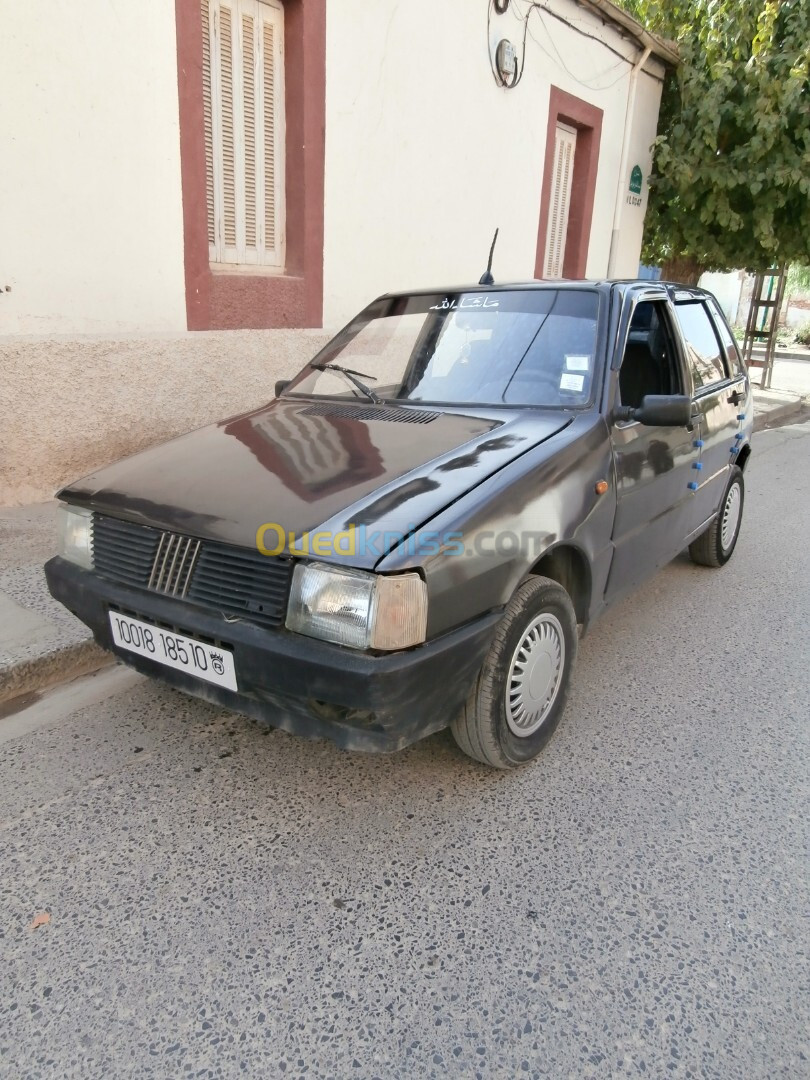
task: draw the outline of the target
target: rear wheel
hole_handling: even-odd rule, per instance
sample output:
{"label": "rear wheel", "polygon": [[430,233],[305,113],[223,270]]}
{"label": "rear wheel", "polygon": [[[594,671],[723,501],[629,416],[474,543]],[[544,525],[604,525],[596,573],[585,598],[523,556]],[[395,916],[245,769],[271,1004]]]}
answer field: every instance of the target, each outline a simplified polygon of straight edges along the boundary
{"label": "rear wheel", "polygon": [[696,564],[717,568],[724,565],[731,557],[735,548],[739,534],[744,503],[744,485],[743,474],[739,467],[734,466],[717,516],[708,529],[689,546],[689,552],[692,559]]}
{"label": "rear wheel", "polygon": [[472,758],[494,767],[505,769],[524,764],[538,755],[558,725],[566,704],[571,672],[577,651],[576,616],[569,596],[558,583],[543,577],[534,577],[522,585],[513,596],[496,631],[493,642],[462,712],[450,725],[458,746]]}

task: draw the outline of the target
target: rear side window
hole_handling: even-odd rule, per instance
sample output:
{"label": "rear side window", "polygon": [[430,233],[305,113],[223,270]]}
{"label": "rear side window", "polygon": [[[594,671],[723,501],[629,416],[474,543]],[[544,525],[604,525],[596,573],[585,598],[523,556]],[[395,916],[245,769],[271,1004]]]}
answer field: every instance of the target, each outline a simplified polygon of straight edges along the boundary
{"label": "rear side window", "polygon": [[709,298],[707,302],[710,310],[714,317],[714,324],[725,350],[726,359],[732,376],[741,373],[742,369],[740,354],[737,345],[724,317],[718,306],[713,299]]}
{"label": "rear side window", "polygon": [[675,310],[687,347],[687,359],[692,375],[695,391],[729,378],[722,349],[707,310],[700,301],[675,304]]}

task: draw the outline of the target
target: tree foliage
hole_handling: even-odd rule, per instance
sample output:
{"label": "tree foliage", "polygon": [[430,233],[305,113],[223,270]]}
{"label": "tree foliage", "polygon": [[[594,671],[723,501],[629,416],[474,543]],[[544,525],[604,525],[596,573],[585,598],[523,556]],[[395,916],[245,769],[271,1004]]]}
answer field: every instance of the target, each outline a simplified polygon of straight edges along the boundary
{"label": "tree foliage", "polygon": [[760,271],[776,263],[810,263],[810,0],[623,0],[624,6],[648,28],[678,43],[683,64],[665,85],[656,144],[646,225],[644,259],[651,263],[691,263],[702,269],[723,270],[742,267]]}
{"label": "tree foliage", "polygon": [[792,295],[797,293],[806,294],[810,293],[810,266],[798,264],[792,264],[788,270],[786,285],[786,295]]}

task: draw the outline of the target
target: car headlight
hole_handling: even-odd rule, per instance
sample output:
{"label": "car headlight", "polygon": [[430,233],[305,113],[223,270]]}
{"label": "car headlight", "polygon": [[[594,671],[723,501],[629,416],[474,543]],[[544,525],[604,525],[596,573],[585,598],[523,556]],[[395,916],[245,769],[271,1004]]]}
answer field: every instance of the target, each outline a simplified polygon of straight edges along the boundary
{"label": "car headlight", "polygon": [[425,583],[418,574],[382,575],[316,563],[299,563],[294,571],[286,623],[287,628],[299,633],[354,648],[390,651],[409,647],[425,641],[427,620],[427,595]]}
{"label": "car headlight", "polygon": [[87,569],[93,569],[92,538],[92,511],[84,508],[65,505],[59,505],[58,512],[60,553],[63,558]]}

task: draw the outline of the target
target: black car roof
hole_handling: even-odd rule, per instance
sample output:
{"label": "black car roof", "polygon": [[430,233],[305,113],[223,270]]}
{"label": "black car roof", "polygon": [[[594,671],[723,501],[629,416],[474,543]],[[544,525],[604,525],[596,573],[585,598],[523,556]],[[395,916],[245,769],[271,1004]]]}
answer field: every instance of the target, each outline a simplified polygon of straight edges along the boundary
{"label": "black car roof", "polygon": [[549,280],[529,279],[531,280],[499,283],[491,285],[471,284],[400,290],[383,294],[385,298],[404,296],[434,295],[476,292],[499,292],[553,289],[573,290],[592,289],[600,291],[607,291],[614,288],[624,293],[659,289],[667,292],[672,299],[701,299],[708,295],[706,291],[693,286],[688,286],[674,282],[645,279],[557,279]]}

